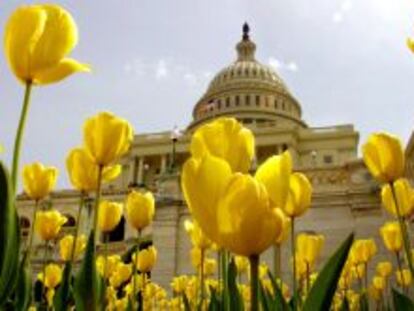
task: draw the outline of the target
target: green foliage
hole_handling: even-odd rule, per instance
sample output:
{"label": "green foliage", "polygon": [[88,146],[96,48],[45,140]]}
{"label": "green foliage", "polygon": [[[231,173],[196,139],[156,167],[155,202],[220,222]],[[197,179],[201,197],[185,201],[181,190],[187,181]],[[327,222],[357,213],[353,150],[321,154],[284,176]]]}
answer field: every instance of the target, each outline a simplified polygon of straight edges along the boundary
{"label": "green foliage", "polygon": [[329,310],[343,267],[347,259],[349,251],[354,239],[354,234],[352,233],[347,238],[330,258],[327,263],[320,272],[303,306],[303,311],[320,311]]}
{"label": "green foliage", "polygon": [[16,310],[26,310],[29,308],[32,296],[32,271],[30,265],[27,261],[27,252],[25,254],[22,261],[19,266],[16,291],[16,299],[15,304]]}
{"label": "green foliage", "polygon": [[84,258],[79,271],[75,279],[74,286],[74,294],[76,309],[77,311],[102,310],[103,301],[104,285],[102,280],[99,276],[96,268],[95,257],[96,252],[95,249],[95,234],[94,230],[91,230],[88,241]]}
{"label": "green foliage", "polygon": [[274,311],[290,311],[291,309],[287,303],[280,288],[275,279],[270,271],[268,271],[268,275],[271,281],[274,294],[272,301],[274,302],[272,302],[275,307]]}
{"label": "green foliage", "polygon": [[395,310],[414,310],[414,302],[408,297],[404,294],[393,288],[392,291],[393,298]]}
{"label": "green foliage", "polygon": [[12,189],[8,172],[4,165],[0,161],[0,307],[5,304],[8,298],[15,288],[18,277],[19,258],[20,238],[20,231],[17,213],[15,205],[14,193]]}
{"label": "green foliage", "polygon": [[72,299],[71,285],[72,277],[71,273],[72,271],[72,264],[69,260],[65,265],[62,277],[62,280],[60,285],[54,297],[54,305],[55,311],[65,311],[69,309],[69,304]]}
{"label": "green foliage", "polygon": [[228,266],[227,281],[229,292],[230,298],[229,296],[230,302],[230,310],[243,310],[243,302],[238,288],[236,279],[237,277],[237,269],[233,258],[229,263]]}

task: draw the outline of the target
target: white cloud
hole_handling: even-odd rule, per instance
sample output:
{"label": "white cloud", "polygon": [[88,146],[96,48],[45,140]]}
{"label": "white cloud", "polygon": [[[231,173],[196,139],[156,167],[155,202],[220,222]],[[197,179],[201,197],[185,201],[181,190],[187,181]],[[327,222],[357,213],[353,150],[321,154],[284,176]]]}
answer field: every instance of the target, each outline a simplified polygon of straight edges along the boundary
{"label": "white cloud", "polygon": [[284,71],[297,72],[299,68],[298,67],[297,63],[293,61],[285,62],[277,59],[273,57],[269,57],[268,61],[268,65],[276,70]]}
{"label": "white cloud", "polygon": [[165,60],[164,59],[160,59],[157,63],[156,65],[155,72],[155,76],[157,80],[163,79],[163,78],[167,77],[168,73],[167,65]]}
{"label": "white cloud", "polygon": [[144,75],[144,74],[146,70],[145,65],[142,59],[138,58],[135,58],[130,61],[124,64],[124,72],[129,75],[133,75],[140,76]]}
{"label": "white cloud", "polygon": [[342,22],[343,22],[345,15],[349,13],[353,6],[353,2],[350,0],[346,0],[342,2],[339,8],[336,12],[334,12],[332,16],[332,20],[333,22],[338,24]]}

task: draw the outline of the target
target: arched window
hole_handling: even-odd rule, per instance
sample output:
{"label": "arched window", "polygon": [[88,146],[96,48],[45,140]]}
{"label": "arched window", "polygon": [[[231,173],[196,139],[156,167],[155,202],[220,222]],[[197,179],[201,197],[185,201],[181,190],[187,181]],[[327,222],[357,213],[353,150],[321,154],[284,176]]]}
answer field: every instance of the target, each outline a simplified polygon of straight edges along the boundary
{"label": "arched window", "polygon": [[62,225],[64,226],[62,227],[75,227],[76,223],[76,221],[74,217],[72,215],[68,214],[64,214],[64,215],[67,219],[66,223]]}
{"label": "arched window", "polygon": [[22,234],[23,236],[27,236],[29,235],[30,225],[30,221],[27,217],[23,216],[21,216],[19,222],[20,220],[20,225]]}

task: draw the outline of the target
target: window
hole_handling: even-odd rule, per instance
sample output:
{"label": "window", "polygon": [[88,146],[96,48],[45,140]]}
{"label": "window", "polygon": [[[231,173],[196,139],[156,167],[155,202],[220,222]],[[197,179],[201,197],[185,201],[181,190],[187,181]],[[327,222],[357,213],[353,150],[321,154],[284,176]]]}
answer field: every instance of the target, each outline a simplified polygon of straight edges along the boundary
{"label": "window", "polygon": [[225,101],[226,103],[226,107],[229,107],[230,105],[230,98],[228,97],[227,96]]}
{"label": "window", "polygon": [[113,242],[122,241],[124,240],[125,230],[125,218],[122,216],[121,220],[115,228],[114,230],[109,233],[108,234],[108,242]]}
{"label": "window", "polygon": [[[240,97],[237,95],[235,98],[235,105],[238,106],[239,106],[240,102]],[[228,105],[225,106],[229,107],[229,103]]]}
{"label": "window", "polygon": [[260,106],[260,96],[258,95],[256,95],[256,106]]}
{"label": "window", "polygon": [[331,155],[324,155],[323,160],[325,164],[332,164],[333,162],[333,156]]}
{"label": "window", "polygon": [[278,108],[278,103],[276,98],[274,101],[274,106],[277,110]]}
{"label": "window", "polygon": [[282,102],[282,110],[285,110],[285,102]]}
{"label": "window", "polygon": [[246,105],[249,106],[250,104],[250,96],[248,95],[246,95]]}

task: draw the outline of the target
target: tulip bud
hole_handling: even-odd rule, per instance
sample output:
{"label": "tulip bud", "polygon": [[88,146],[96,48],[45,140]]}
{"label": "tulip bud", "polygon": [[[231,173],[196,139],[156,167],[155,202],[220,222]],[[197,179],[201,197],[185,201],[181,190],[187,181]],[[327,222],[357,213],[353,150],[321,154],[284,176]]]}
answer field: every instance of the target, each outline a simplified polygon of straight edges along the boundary
{"label": "tulip bud", "polygon": [[[98,183],[98,167],[95,163],[92,158],[85,149],[81,148],[73,148],[69,154],[66,161],[66,165],[70,180],[74,188],[78,190],[83,192],[87,192],[96,191]],[[121,165],[115,165],[103,168],[102,178],[102,182],[109,182],[113,180],[118,177],[121,172]]]}
{"label": "tulip bud", "polygon": [[47,211],[41,211],[37,212],[35,226],[35,230],[36,232],[42,240],[47,241],[51,240],[57,237],[62,225],[67,222],[67,218],[63,216],[56,210],[49,210]]}
{"label": "tulip bud", "polygon": [[38,4],[34,5],[27,5],[21,6],[14,11],[6,24],[6,28],[4,40],[4,48],[8,64],[17,78],[24,83],[31,83],[40,85],[57,82],[76,72],[82,72],[89,71],[89,66],[82,64],[71,58],[64,57],[76,46],[78,39],[78,33],[76,24],[69,12],[57,5],[45,4]]}
{"label": "tulip bud", "polygon": [[152,193],[148,191],[143,193],[133,190],[128,194],[126,204],[126,212],[127,218],[132,227],[139,231],[145,228],[151,223],[154,216],[155,210],[155,202],[154,197]]}
{"label": "tulip bud", "polygon": [[235,256],[235,262],[238,274],[241,274],[247,272],[249,267],[249,261],[247,257],[241,256]]}
{"label": "tulip bud", "polygon": [[254,156],[254,137],[251,131],[235,119],[233,118],[218,118],[211,122],[205,124],[199,127],[192,136],[190,148],[191,153],[194,158],[202,158],[204,155],[209,154],[224,159],[230,166],[234,172],[241,172],[246,173],[250,168],[252,160]]}
{"label": "tulip bud", "polygon": [[312,187],[308,179],[304,174],[300,173],[293,173],[290,177],[289,183],[290,185],[287,202],[285,206],[282,207],[282,209],[287,216],[292,217],[297,217],[303,215],[307,210],[310,206],[311,202],[312,191]]}
{"label": "tulip bud", "polygon": [[413,202],[414,195],[414,191],[411,186],[408,180],[404,178],[399,178],[401,179],[396,180],[392,185],[394,189],[394,195],[390,184],[386,184],[382,186],[381,194],[382,204],[389,213],[395,216],[406,216],[412,213],[414,206]]}
{"label": "tulip bud", "polygon": [[350,259],[353,265],[356,265],[362,263],[366,263],[376,254],[377,250],[377,248],[374,240],[370,239],[358,239],[360,240],[355,240],[351,248],[350,253]]}
{"label": "tulip bud", "polygon": [[275,244],[280,245],[288,238],[290,232],[291,222],[290,218],[287,217],[281,210],[282,209],[277,209],[277,212],[281,214],[282,224],[281,233],[277,237],[275,241]]}
{"label": "tulip bud", "polygon": [[129,122],[108,112],[102,112],[86,120],[84,124],[84,144],[85,148],[97,165],[102,166],[107,166],[121,157],[128,151],[133,140],[133,129]]}
{"label": "tulip bud", "polygon": [[398,222],[388,222],[380,228],[380,233],[383,240],[384,244],[389,251],[394,252],[400,252],[403,246],[403,243],[401,230]]}
{"label": "tulip bud", "polygon": [[132,272],[132,264],[126,264],[122,262],[118,262],[115,266],[115,268],[112,273],[111,277],[109,279],[110,285],[115,288],[117,288],[122,284],[127,281],[130,277]]}
{"label": "tulip bud", "polygon": [[210,276],[214,274],[216,269],[217,263],[218,262],[214,259],[210,258],[206,258],[204,261],[204,265],[203,269],[204,273],[206,276]]}
{"label": "tulip bud", "polygon": [[386,285],[386,281],[384,277],[379,276],[375,276],[372,281],[374,287],[379,290],[382,291],[385,289]]}
{"label": "tulip bud", "polygon": [[376,273],[380,276],[386,278],[391,274],[392,270],[392,263],[388,261],[382,261],[384,262],[379,262],[376,267]]}
{"label": "tulip bud", "polygon": [[104,277],[108,279],[109,279],[112,274],[115,270],[117,265],[121,262],[121,257],[118,255],[112,255],[107,257],[106,262],[106,272],[105,269],[105,259],[103,256],[99,256],[96,260],[96,264],[98,272]]}
{"label": "tulip bud", "polygon": [[405,164],[404,153],[400,140],[395,136],[385,133],[376,133],[370,135],[367,141],[363,146],[362,150],[364,162],[374,178],[381,182],[385,183],[392,182],[403,176]]}
{"label": "tulip bud", "polygon": [[300,257],[305,261],[306,261],[309,266],[312,267],[319,256],[323,246],[324,242],[324,236],[320,235],[302,233],[297,236],[296,242],[297,246],[297,252]]}
{"label": "tulip bud", "polygon": [[[137,266],[138,270],[143,273],[146,272],[150,272],[153,268],[157,259],[157,251],[155,247],[151,246],[147,248],[139,251],[138,255]],[[133,261],[135,262],[135,260],[133,257]]]}
{"label": "tulip bud", "polygon": [[407,287],[411,285],[412,281],[412,277],[411,272],[407,269],[403,269],[402,271],[398,270],[397,272],[396,270],[396,277],[398,285],[399,285],[402,287]]}
{"label": "tulip bud", "polygon": [[35,163],[24,166],[23,171],[23,185],[25,193],[33,200],[39,200],[44,198],[52,191],[55,186],[58,174],[58,170],[54,167],[44,167],[40,162],[35,162]]}
{"label": "tulip bud", "polygon": [[62,269],[56,264],[48,264],[45,269],[45,273],[46,277],[44,277],[43,272],[38,274],[38,279],[43,283],[46,288],[51,289],[52,289],[59,285],[61,281],[62,277]]}
{"label": "tulip bud", "polygon": [[[74,241],[74,236],[72,235],[67,235],[61,239],[59,243],[60,249],[60,255],[62,259],[62,260],[67,261],[71,260],[72,252]],[[75,259],[83,252],[86,247],[86,237],[85,235],[81,235],[79,236],[78,236],[74,253],[74,257]]]}
{"label": "tulip bud", "polygon": [[109,232],[115,229],[115,228],[119,223],[121,219],[123,210],[123,206],[121,203],[106,201],[105,200],[100,203],[99,207],[98,216],[98,226],[101,231],[105,232]]}

